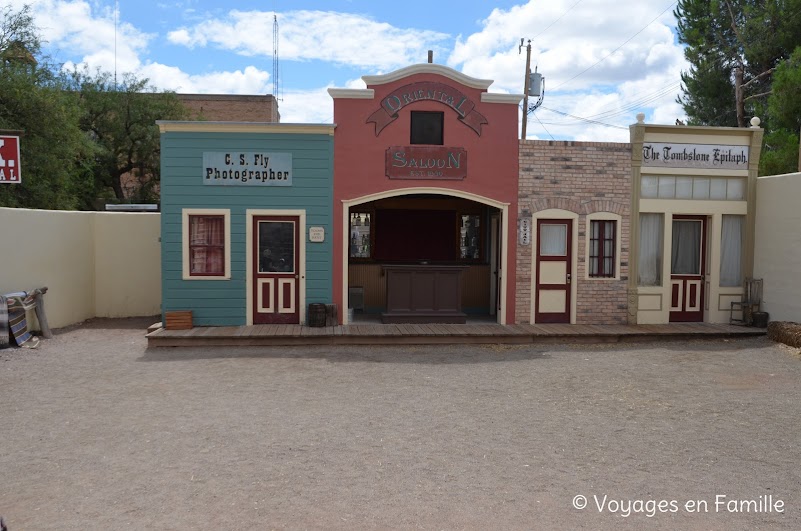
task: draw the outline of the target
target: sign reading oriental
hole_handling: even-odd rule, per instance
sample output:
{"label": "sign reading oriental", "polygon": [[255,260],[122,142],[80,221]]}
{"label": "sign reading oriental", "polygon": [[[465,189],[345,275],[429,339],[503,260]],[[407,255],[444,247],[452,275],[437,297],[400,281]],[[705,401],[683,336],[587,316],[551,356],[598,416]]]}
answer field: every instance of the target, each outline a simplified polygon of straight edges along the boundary
{"label": "sign reading oriental", "polygon": [[481,125],[488,123],[487,119],[475,109],[475,103],[466,96],[456,89],[442,83],[432,82],[417,82],[400,87],[381,100],[381,108],[369,116],[365,123],[375,123],[376,137],[388,125],[398,118],[398,111],[410,104],[420,101],[434,101],[448,106],[458,114],[458,119],[481,136]]}
{"label": "sign reading oriental", "polygon": [[386,175],[391,179],[423,179],[446,180],[463,180],[467,174],[467,151],[463,148],[436,146],[391,146],[386,151]]}

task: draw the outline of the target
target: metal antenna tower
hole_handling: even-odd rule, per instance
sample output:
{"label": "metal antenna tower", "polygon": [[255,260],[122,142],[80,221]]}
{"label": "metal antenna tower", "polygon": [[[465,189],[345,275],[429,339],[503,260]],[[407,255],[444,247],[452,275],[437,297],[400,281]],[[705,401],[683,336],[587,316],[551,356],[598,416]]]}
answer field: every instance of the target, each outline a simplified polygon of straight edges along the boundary
{"label": "metal antenna tower", "polygon": [[114,17],[114,89],[117,90],[117,30],[118,22],[119,4],[117,0],[115,0]]}
{"label": "metal antenna tower", "polygon": [[[274,100],[278,100],[279,84],[279,27],[276,14],[274,14],[273,33],[273,73],[272,71],[273,87],[272,91]],[[277,103],[273,106],[274,114],[277,114]],[[273,121],[277,121],[277,116],[273,115]]]}

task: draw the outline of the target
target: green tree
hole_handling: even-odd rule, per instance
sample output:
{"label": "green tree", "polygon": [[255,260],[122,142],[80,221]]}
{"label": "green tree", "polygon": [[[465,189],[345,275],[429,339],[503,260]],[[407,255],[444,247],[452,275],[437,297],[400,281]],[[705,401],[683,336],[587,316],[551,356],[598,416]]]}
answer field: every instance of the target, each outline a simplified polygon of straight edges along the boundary
{"label": "green tree", "polygon": [[678,101],[682,104],[691,124],[698,125],[733,125],[744,127],[748,126],[748,116],[764,109],[771,89],[773,73],[778,65],[789,57],[796,45],[801,34],[801,0],[679,0],[675,12],[679,41],[686,45],[685,56],[691,66],[689,71],[682,73],[683,94]]}
{"label": "green tree", "polygon": [[79,112],[49,68],[41,66],[42,58],[36,59],[40,49],[40,40],[27,6],[16,12],[8,6],[0,10],[0,114],[0,129],[20,132],[21,184],[5,184],[0,187],[0,206],[52,209],[75,209],[85,206],[84,195],[88,187],[93,187],[91,176],[85,169],[92,147],[79,127]]}
{"label": "green tree", "polygon": [[767,175],[787,173],[801,171],[799,155],[799,131],[801,131],[801,78],[801,45],[795,49],[790,58],[777,67],[773,77],[772,92],[768,99],[767,110],[767,116],[771,125],[771,131],[766,134],[764,149],[760,164],[760,173]]}
{"label": "green tree", "polygon": [[188,111],[173,92],[158,92],[148,84],[148,79],[138,79],[132,74],[125,74],[118,84],[110,73],[98,71],[92,74],[85,70],[75,70],[69,76],[69,82],[81,111],[81,126],[96,145],[97,149],[94,155],[93,173],[98,191],[110,189],[117,200],[153,201],[158,199],[158,186],[160,175],[160,135],[156,120],[176,120],[187,119]]}
{"label": "green tree", "polygon": [[35,25],[31,14],[29,5],[25,5],[18,11],[14,11],[10,4],[0,8],[0,58],[4,62],[13,62],[36,63],[35,57],[41,52],[41,42],[38,29]]}

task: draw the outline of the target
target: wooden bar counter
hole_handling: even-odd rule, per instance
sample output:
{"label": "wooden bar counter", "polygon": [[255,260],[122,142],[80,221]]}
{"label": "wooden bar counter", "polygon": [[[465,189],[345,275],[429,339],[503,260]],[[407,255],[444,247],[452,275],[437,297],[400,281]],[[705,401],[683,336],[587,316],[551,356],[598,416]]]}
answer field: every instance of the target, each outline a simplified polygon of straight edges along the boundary
{"label": "wooden bar counter", "polygon": [[383,265],[383,270],[386,276],[387,296],[387,311],[381,315],[383,323],[441,323],[462,324],[466,322],[466,314],[461,311],[461,276],[468,266],[417,264],[413,265]]}

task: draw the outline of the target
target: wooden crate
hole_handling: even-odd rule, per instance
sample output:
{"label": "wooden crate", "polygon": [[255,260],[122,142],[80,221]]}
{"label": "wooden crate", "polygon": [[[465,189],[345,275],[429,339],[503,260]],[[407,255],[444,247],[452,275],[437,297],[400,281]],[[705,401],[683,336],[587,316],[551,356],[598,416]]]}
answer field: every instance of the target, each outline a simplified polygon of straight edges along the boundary
{"label": "wooden crate", "polygon": [[168,330],[185,330],[193,328],[192,317],[192,310],[186,311],[173,311],[165,313],[166,320],[165,327]]}

